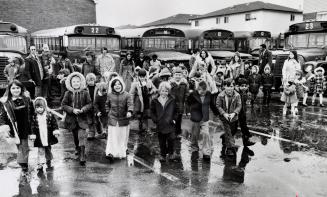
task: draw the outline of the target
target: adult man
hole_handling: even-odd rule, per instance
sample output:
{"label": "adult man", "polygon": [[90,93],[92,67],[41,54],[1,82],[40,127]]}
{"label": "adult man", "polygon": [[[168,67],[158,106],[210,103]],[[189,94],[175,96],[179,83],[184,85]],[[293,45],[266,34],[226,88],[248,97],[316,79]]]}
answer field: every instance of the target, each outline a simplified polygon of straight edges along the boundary
{"label": "adult man", "polygon": [[25,59],[25,66],[24,73],[23,73],[28,81],[33,83],[35,87],[35,95],[31,95],[32,98],[34,98],[34,96],[39,97],[37,96],[42,96],[42,81],[44,78],[45,73],[40,60],[36,51],[36,47],[32,45],[30,47],[30,52],[29,56]]}
{"label": "adult man", "polygon": [[259,59],[259,74],[262,74],[264,70],[264,67],[268,64],[271,68],[272,66],[272,55],[270,51],[268,50],[267,49],[265,44],[261,44],[260,46]]}
{"label": "adult man", "polygon": [[48,44],[43,44],[41,56],[40,54],[40,60],[44,71],[44,75],[42,83],[42,96],[47,99],[51,96],[49,88],[51,87],[51,78],[53,70],[53,66],[56,62],[51,52],[50,51]]}
{"label": "adult man", "polygon": [[144,53],[142,52],[140,52],[139,56],[135,61],[135,67],[140,66],[138,67],[143,68],[144,60],[145,62]]}
{"label": "adult man", "polygon": [[95,65],[99,68],[101,76],[104,76],[104,73],[107,72],[114,72],[115,70],[115,62],[113,58],[110,54],[106,53],[108,52],[108,49],[105,47],[104,46],[101,50],[101,52],[102,54],[98,56],[96,60],[96,64]]}

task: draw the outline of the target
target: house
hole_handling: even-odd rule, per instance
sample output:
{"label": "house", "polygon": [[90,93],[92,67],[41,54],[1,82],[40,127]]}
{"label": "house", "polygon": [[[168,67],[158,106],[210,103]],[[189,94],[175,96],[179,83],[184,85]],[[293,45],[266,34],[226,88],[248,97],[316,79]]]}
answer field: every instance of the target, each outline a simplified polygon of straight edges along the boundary
{"label": "house", "polygon": [[149,27],[168,27],[180,29],[187,29],[191,27],[191,24],[189,20],[191,18],[199,16],[200,15],[188,14],[178,14],[176,15],[175,15],[165,18],[155,21],[139,26],[140,28]]}
{"label": "house", "polygon": [[263,1],[256,1],[254,2],[240,4],[236,5],[212,12],[199,16],[190,19],[192,28],[198,28],[202,29],[215,28],[226,29],[232,31],[270,31],[272,36],[276,36],[287,31],[290,25],[294,23],[301,22],[303,18],[302,11],[295,9],[274,4],[262,2]]}

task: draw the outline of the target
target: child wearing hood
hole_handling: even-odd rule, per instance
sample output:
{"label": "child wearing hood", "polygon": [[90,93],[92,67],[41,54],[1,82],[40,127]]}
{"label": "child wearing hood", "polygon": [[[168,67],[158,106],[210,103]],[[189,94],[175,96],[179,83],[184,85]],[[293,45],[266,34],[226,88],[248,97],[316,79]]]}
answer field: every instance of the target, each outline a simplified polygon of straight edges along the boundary
{"label": "child wearing hood", "polygon": [[312,105],[315,105],[315,101],[316,95],[319,95],[320,106],[323,107],[323,94],[326,89],[326,79],[324,75],[325,71],[324,68],[320,67],[319,67],[314,70],[315,77],[314,78],[314,93],[312,97]]}
{"label": "child wearing hood", "polygon": [[112,162],[114,158],[126,158],[127,146],[129,135],[130,127],[129,122],[132,115],[134,106],[133,105],[133,101],[131,95],[125,91],[125,84],[122,78],[116,77],[110,81],[109,86],[109,92],[107,97],[106,106],[106,113],[108,113],[108,136],[106,150],[106,155]]}
{"label": "child wearing hood", "polygon": [[108,123],[108,114],[106,113],[105,106],[106,101],[107,97],[108,85],[106,82],[101,82],[96,84],[95,96],[93,104],[94,106],[94,110],[96,118],[96,122],[99,133],[100,134],[95,137],[101,139],[106,139],[107,135]]}
{"label": "child wearing hood", "polygon": [[38,165],[37,170],[39,171],[43,171],[43,166],[46,162],[47,170],[52,169],[51,162],[53,156],[51,150],[51,146],[58,143],[57,137],[59,136],[59,132],[57,123],[55,117],[48,111],[47,102],[43,97],[36,97],[33,103],[34,105],[35,113],[32,118],[31,126],[32,130],[32,134],[30,138],[34,141],[34,147],[38,147],[38,154],[37,161]]}
{"label": "child wearing hood", "polygon": [[248,79],[249,85],[249,91],[251,94],[251,106],[253,107],[255,101],[259,92],[259,90],[262,80],[261,81],[261,76],[262,75],[258,74],[259,70],[259,67],[255,65],[251,67],[251,73]]}
{"label": "child wearing hood", "polygon": [[304,86],[304,92],[302,105],[305,106],[307,106],[306,102],[308,97],[308,94],[314,92],[314,83],[315,77],[314,79],[315,74],[314,76],[313,72],[312,68],[313,69],[312,65],[308,65],[305,69],[306,75],[305,73],[304,79],[305,77],[305,82],[303,88]]}
{"label": "child wearing hood", "polygon": [[262,83],[261,81],[263,88],[263,95],[264,93],[263,100],[263,105],[265,105],[269,106],[270,101],[271,97],[271,90],[274,83],[274,78],[272,74],[271,73],[271,69],[269,65],[266,65],[264,69],[264,73],[262,75]]}
{"label": "child wearing hood", "polygon": [[287,112],[287,108],[290,104],[291,106],[291,111],[294,116],[296,115],[295,106],[295,105],[298,101],[296,93],[296,86],[294,82],[295,81],[291,79],[285,84],[284,85],[283,90],[284,90],[282,95],[281,97],[281,101],[285,103],[283,109],[283,115],[285,116]]}
{"label": "child wearing hood", "polygon": [[95,90],[96,84],[95,85],[96,79],[96,75],[93,73],[88,73],[86,76],[86,85],[89,92],[92,103],[92,109],[90,110],[89,117],[91,121],[87,130],[88,134],[87,139],[89,140],[93,140],[95,136],[95,130],[96,130],[95,126],[96,119],[95,121],[94,110],[93,103],[95,94]]}
{"label": "child wearing hood", "polygon": [[66,128],[72,131],[76,150],[76,153],[79,157],[80,163],[83,167],[86,162],[85,149],[87,134],[86,129],[88,129],[88,125],[90,122],[88,114],[92,107],[92,103],[89,92],[86,88],[86,82],[84,77],[81,73],[77,72],[72,72],[67,78],[65,82],[67,90],[62,101],[61,105],[63,109],[67,113],[65,121]]}

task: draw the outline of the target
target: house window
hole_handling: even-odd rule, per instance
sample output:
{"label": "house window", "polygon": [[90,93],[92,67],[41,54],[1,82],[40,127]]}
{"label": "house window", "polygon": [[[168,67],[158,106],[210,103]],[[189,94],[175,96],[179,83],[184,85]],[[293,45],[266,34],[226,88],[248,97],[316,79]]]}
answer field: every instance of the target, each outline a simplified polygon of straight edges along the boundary
{"label": "house window", "polygon": [[199,21],[197,20],[196,19],[195,24],[196,27],[199,26]]}
{"label": "house window", "polygon": [[216,24],[220,24],[220,17],[217,17],[216,20]]}
{"label": "house window", "polygon": [[229,23],[229,18],[230,17],[226,16],[224,18],[224,23]]}
{"label": "house window", "polygon": [[251,19],[251,14],[245,14],[245,21],[250,21]]}
{"label": "house window", "polygon": [[290,16],[290,21],[294,21],[295,20],[295,16],[296,15],[292,14]]}

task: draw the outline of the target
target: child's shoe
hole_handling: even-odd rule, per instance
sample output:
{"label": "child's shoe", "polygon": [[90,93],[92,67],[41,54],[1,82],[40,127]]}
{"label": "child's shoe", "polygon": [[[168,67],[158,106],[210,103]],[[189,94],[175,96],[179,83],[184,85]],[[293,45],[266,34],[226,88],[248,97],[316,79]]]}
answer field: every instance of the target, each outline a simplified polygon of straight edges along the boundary
{"label": "child's shoe", "polygon": [[53,165],[52,167],[51,161],[47,161],[46,163],[47,167],[46,170],[49,171],[53,170]]}
{"label": "child's shoe", "polygon": [[320,106],[320,107],[324,107],[325,105],[321,103]]}
{"label": "child's shoe", "polygon": [[37,171],[43,171],[43,164],[38,164],[37,169]]}

